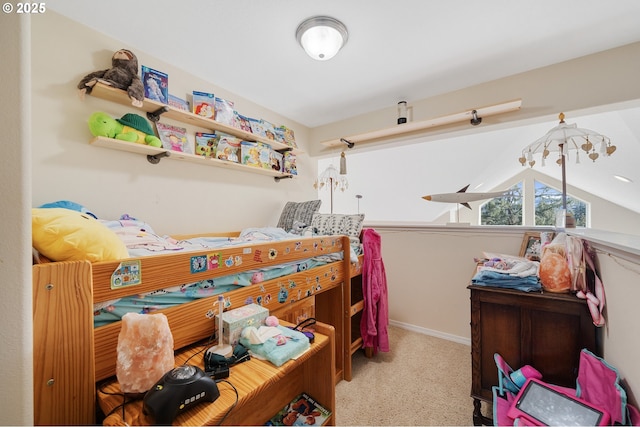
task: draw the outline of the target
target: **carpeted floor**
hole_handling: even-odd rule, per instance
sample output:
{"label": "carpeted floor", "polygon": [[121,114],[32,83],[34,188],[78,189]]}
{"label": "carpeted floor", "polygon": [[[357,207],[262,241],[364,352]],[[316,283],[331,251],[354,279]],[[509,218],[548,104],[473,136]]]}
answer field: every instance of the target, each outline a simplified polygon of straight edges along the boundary
{"label": "carpeted floor", "polygon": [[469,346],[390,326],[389,331],[391,352],[379,353],[370,360],[360,350],[353,357],[353,378],[350,382],[342,381],[336,385],[336,425],[382,426],[454,426],[472,425],[473,402],[470,396],[471,384],[471,358]]}

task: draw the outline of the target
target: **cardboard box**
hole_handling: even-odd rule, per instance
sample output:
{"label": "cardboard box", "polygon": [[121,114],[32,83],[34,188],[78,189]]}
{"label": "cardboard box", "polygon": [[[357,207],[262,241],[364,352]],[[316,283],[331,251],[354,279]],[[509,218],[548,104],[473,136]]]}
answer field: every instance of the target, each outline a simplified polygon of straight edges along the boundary
{"label": "cardboard box", "polygon": [[256,304],[250,304],[231,310],[223,312],[222,318],[223,322],[223,331],[224,343],[227,344],[233,345],[237,344],[243,329],[248,326],[253,326],[258,327],[262,325],[269,314],[269,310]]}

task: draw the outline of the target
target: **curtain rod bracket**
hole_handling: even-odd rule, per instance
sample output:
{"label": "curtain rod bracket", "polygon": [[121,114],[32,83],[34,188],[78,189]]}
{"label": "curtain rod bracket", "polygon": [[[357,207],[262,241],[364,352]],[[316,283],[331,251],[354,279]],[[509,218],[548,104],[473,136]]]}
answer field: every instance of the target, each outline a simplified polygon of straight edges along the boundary
{"label": "curtain rod bracket", "polygon": [[344,138],[340,138],[340,141],[346,144],[349,149],[353,148],[355,145],[356,144]]}

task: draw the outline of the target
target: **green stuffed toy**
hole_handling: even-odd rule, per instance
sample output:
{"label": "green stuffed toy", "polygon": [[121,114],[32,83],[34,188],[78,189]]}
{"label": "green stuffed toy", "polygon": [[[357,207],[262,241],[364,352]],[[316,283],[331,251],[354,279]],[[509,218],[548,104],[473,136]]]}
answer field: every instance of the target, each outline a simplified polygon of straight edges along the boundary
{"label": "green stuffed toy", "polygon": [[95,112],[90,116],[88,124],[91,132],[94,136],[101,136],[131,142],[149,145],[155,147],[162,147],[162,143],[160,139],[156,137],[152,128],[148,121],[141,116],[130,113],[126,114],[119,119],[115,119],[103,112]]}

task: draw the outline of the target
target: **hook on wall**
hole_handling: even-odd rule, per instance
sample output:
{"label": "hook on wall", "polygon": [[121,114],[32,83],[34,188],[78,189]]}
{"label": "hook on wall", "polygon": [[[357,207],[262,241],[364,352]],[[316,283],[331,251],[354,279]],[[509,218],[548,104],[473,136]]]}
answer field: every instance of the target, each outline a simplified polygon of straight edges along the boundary
{"label": "hook on wall", "polygon": [[474,126],[475,126],[479,125],[482,121],[482,117],[478,117],[477,110],[472,110],[472,117],[470,120],[470,124]]}
{"label": "hook on wall", "polygon": [[340,141],[347,145],[348,148],[350,149],[354,147],[355,145],[355,143],[347,140],[348,139],[342,138],[340,138]]}

